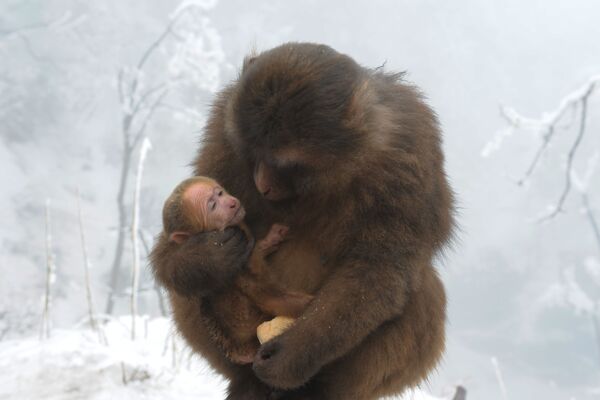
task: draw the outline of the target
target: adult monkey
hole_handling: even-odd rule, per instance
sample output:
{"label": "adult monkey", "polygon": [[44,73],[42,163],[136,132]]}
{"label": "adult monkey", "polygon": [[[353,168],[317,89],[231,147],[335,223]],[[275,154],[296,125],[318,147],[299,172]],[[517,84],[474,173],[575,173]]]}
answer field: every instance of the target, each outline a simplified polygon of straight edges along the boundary
{"label": "adult monkey", "polygon": [[315,294],[315,299],[289,330],[260,347],[252,367],[230,364],[211,341],[219,327],[207,327],[201,313],[213,293],[243,265],[248,246],[242,234],[232,230],[189,239],[167,267],[167,282],[178,327],[195,350],[203,354],[217,370],[230,380],[229,399],[369,399],[394,394],[419,383],[437,363],[444,349],[445,299],[444,288],[431,262],[452,233],[452,196],[444,172],[441,139],[436,119],[415,88],[401,82],[401,75],[363,68],[349,57],[321,44],[288,43],[247,59],[239,78],[221,92],[214,104],[195,166],[195,174],[211,176],[222,184],[247,207],[247,222],[256,237],[261,237],[275,221],[289,226],[292,238],[281,246],[270,262],[279,283],[286,288]]}

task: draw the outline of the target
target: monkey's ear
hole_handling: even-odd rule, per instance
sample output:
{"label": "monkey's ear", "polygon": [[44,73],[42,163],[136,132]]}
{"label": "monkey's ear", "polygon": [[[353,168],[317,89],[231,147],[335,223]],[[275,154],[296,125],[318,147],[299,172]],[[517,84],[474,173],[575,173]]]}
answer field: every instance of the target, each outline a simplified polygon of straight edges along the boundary
{"label": "monkey's ear", "polygon": [[174,232],[169,235],[169,241],[172,241],[177,243],[180,244],[187,240],[189,238],[190,234],[186,232],[178,231]]}

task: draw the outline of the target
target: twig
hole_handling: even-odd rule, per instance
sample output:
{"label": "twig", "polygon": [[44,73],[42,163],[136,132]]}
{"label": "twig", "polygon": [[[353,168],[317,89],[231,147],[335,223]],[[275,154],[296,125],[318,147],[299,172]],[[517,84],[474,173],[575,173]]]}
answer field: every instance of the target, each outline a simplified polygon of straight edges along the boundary
{"label": "twig", "polygon": [[492,356],[491,361],[491,362],[494,368],[496,376],[502,395],[503,400],[508,400],[507,392],[502,375],[497,358]]}
{"label": "twig", "polygon": [[155,93],[162,89],[166,87],[166,82],[164,82],[154,87],[149,89],[139,98],[131,112],[131,114],[135,115],[140,110],[141,106],[145,103],[147,99]]}
{"label": "twig", "polygon": [[24,33],[24,32],[42,29],[49,27],[53,22],[40,22],[36,23],[9,30],[0,30],[0,39],[10,38],[12,36],[16,36]]}
{"label": "twig", "polygon": [[158,106],[164,98],[168,92],[168,89],[164,89],[160,95],[158,96],[150,107],[146,116],[141,126],[135,136],[133,142],[132,147],[135,147],[139,142],[146,128],[149,121],[152,117]]}
{"label": "twig", "polygon": [[152,148],[149,139],[145,138],[140,150],[140,154],[137,171],[134,194],[134,202],[133,215],[131,229],[131,235],[133,250],[132,288],[131,297],[131,303],[132,325],[131,330],[132,340],[135,340],[136,334],[137,300],[137,292],[139,284],[139,271],[140,267],[138,239],[139,223],[139,209],[141,182],[143,171],[144,162],[148,151]]}
{"label": "twig", "polygon": [[55,270],[54,257],[52,251],[52,241],[50,219],[50,199],[46,199],[45,214],[45,226],[46,238],[45,242],[46,258],[46,264],[47,270],[44,303],[40,339],[44,339],[50,336],[51,321],[50,320],[51,294],[51,288],[55,278]]}
{"label": "twig", "polygon": [[586,83],[563,99],[555,110],[549,113],[545,113],[538,119],[524,117],[517,113],[514,109],[507,107],[501,107],[501,114],[514,128],[522,128],[544,132],[541,145],[524,175],[518,182],[520,186],[530,177],[535,170],[543,154],[547,149],[549,144],[556,132],[556,125],[568,110],[572,109],[589,97],[594,90],[597,84],[600,83],[600,74],[591,77]]}
{"label": "twig", "polygon": [[516,183],[521,186],[526,182],[533,173],[538,163],[549,144],[555,132],[555,126],[549,126],[547,132],[543,135],[543,139],[542,144],[539,148],[534,157],[531,163],[523,177]]}
{"label": "twig", "polygon": [[89,320],[91,328],[97,332],[100,342],[106,344],[106,340],[100,327],[96,321],[92,295],[90,277],[90,265],[87,248],[84,230],[83,221],[81,202],[80,189],[77,187],[77,203],[80,234],[83,258],[84,274],[86,293],[86,297],[88,306]]}
{"label": "twig", "polygon": [[596,84],[591,84],[587,92],[582,97],[580,101],[581,105],[580,126],[575,140],[569,151],[567,161],[565,176],[565,184],[562,192],[553,212],[541,219],[544,220],[551,219],[561,212],[565,201],[571,189],[571,180],[574,157],[585,134],[587,114],[588,99]]}
{"label": "twig", "polygon": [[122,362],[120,363],[121,369],[121,373],[122,383],[127,386],[128,382],[127,376],[126,369],[124,362]]}
{"label": "twig", "polygon": [[118,234],[114,256],[111,268],[110,281],[110,287],[105,310],[106,314],[111,314],[113,310],[115,301],[115,294],[119,280],[121,265],[125,244],[125,235],[127,215],[125,204],[125,196],[131,164],[131,156],[142,137],[147,125],[155,110],[166,93],[167,88],[159,97],[157,101],[151,107],[136,135],[131,139],[133,125],[141,107],[149,95],[167,85],[160,84],[149,90],[135,103],[138,89],[141,71],[150,57],[168,36],[174,24],[178,21],[180,14],[173,18],[161,34],[142,54],[137,64],[135,74],[126,94],[125,72],[122,68],[118,70],[117,83],[119,99],[124,111],[121,120],[123,140],[123,156],[117,200],[118,212]]}
{"label": "twig", "polygon": [[589,222],[592,228],[595,238],[596,243],[600,251],[600,227],[591,208],[589,204],[589,200],[587,192],[582,192],[582,200],[584,209]]}
{"label": "twig", "polygon": [[595,333],[599,360],[600,362],[600,301],[596,301],[592,315],[591,315]]}
{"label": "twig", "polygon": [[176,22],[177,22],[183,13],[179,13],[181,14],[176,15],[166,27],[159,37],[149,46],[143,54],[138,62],[137,67],[138,70],[141,70],[149,58],[153,53],[160,45],[164,41],[171,31]]}
{"label": "twig", "polygon": [[150,57],[156,50],[160,45],[170,34],[172,29],[175,24],[179,19],[182,14],[179,14],[174,17],[161,34],[144,52],[140,58],[137,65],[136,70],[136,78],[133,80],[130,93],[133,98],[137,92],[139,82],[138,75]]}

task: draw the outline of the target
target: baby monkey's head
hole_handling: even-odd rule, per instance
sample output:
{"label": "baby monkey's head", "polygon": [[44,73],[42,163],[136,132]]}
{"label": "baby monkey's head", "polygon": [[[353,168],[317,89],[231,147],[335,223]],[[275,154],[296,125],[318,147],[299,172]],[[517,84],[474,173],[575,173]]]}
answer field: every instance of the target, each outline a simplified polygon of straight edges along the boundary
{"label": "baby monkey's head", "polygon": [[163,227],[170,240],[179,243],[183,242],[192,234],[214,230],[223,230],[227,227],[240,224],[245,215],[245,210],[238,199],[230,195],[214,180],[204,176],[197,176],[185,180],[178,185],[166,201],[163,210]]}

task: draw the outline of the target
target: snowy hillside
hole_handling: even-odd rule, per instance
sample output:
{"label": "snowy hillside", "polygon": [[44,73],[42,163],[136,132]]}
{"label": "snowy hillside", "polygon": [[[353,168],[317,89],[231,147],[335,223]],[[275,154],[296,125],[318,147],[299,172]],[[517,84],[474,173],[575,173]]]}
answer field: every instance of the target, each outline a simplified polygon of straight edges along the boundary
{"label": "snowy hillside", "polygon": [[[89,400],[134,400],[139,399],[154,400],[219,400],[224,398],[225,384],[200,357],[193,355],[173,333],[173,328],[168,319],[160,318],[150,320],[139,317],[137,321],[141,337],[132,342],[130,335],[131,317],[110,320],[104,325],[101,333],[88,329],[57,330],[52,332],[50,338],[44,340],[34,337],[0,342],[0,399]],[[441,400],[416,390],[406,395],[402,400]]]}

